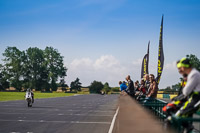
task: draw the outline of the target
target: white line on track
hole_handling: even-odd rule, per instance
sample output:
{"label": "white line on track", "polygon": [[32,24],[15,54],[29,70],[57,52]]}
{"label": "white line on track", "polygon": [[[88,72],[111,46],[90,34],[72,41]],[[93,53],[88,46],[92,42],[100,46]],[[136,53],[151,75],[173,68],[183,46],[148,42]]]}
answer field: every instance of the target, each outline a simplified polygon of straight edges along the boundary
{"label": "white line on track", "polygon": [[98,117],[110,117],[114,115],[103,115],[99,114],[101,115],[97,114],[60,114],[62,113],[58,114],[53,114],[39,113],[0,113],[0,115],[51,115],[66,116],[74,116],[72,115],[77,116],[85,116],[96,117],[100,116]]}
{"label": "white line on track", "polygon": [[117,114],[118,116],[119,107],[118,107],[115,114],[111,123],[110,129],[109,129],[108,133],[112,133],[114,126],[116,118]]}
{"label": "white line on track", "polygon": [[39,123],[37,122],[44,123],[64,123],[79,124],[112,124],[109,122],[102,122],[88,121],[89,122],[85,121],[52,121],[38,120],[1,120],[0,118],[0,121],[9,122],[28,122]]}

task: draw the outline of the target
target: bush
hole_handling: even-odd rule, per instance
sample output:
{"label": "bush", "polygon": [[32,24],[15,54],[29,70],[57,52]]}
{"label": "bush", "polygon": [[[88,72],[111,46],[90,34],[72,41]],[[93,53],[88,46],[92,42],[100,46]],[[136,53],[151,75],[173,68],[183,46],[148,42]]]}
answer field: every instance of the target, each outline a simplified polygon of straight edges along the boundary
{"label": "bush", "polygon": [[89,87],[90,94],[91,93],[101,93],[101,91],[104,87],[104,84],[103,86],[102,82],[97,81],[93,81]]}
{"label": "bush", "polygon": [[120,92],[120,88],[118,87],[113,87],[111,90],[114,92]]}

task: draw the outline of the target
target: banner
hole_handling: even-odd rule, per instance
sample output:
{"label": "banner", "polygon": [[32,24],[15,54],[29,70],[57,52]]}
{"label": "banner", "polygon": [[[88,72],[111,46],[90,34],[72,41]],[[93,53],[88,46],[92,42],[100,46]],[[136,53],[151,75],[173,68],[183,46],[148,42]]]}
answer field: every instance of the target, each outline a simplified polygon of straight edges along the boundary
{"label": "banner", "polygon": [[158,63],[157,76],[156,80],[158,84],[159,84],[161,77],[164,65],[164,59],[163,44],[163,15],[162,17],[160,31],[159,43],[158,58]]}
{"label": "banner", "polygon": [[148,43],[147,56],[147,61],[146,65],[147,63],[146,67],[147,69],[146,70],[146,74],[149,74],[149,66],[148,68],[149,64],[149,52],[150,40]]}
{"label": "banner", "polygon": [[149,66],[148,68],[149,64],[149,48],[150,42],[149,40],[148,46],[147,53],[144,57],[142,62],[141,75],[141,79],[144,78],[144,75],[149,74],[149,69],[148,71]]}
{"label": "banner", "polygon": [[141,79],[144,78],[144,75],[147,74],[147,70],[148,70],[147,66],[147,62],[148,58],[147,60],[148,54],[146,54],[143,59],[142,63],[141,74]]}

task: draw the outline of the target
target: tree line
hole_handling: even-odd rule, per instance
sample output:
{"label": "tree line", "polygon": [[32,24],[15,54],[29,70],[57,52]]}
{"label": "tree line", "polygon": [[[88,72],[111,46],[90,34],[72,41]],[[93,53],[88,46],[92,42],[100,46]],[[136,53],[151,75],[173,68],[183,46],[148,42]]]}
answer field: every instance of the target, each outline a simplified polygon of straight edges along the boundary
{"label": "tree line", "polygon": [[9,86],[15,87],[17,90],[21,91],[22,88],[28,88],[35,89],[38,91],[45,89],[46,91],[50,91],[50,87],[53,91],[57,90],[57,86],[58,86],[57,82],[60,82],[60,84],[64,84],[65,83],[64,79],[67,75],[67,69],[64,65],[63,56],[59,53],[57,49],[55,49],[52,47],[47,47],[43,50],[36,47],[31,47],[26,50],[22,51],[15,47],[7,47],[3,54],[3,64],[0,64],[0,89],[2,90],[6,88],[9,88]]}
{"label": "tree line", "polygon": [[[64,65],[64,58],[57,50],[52,47],[47,47],[43,50],[36,47],[31,47],[26,50],[21,51],[16,47],[7,47],[3,53],[3,62],[0,66],[0,90],[5,90],[6,88],[13,87],[17,89],[15,90],[21,91],[23,87],[25,89],[29,88],[34,89],[37,91],[56,91],[58,87],[61,87],[64,92],[68,86],[65,82],[65,78],[67,75],[67,69]],[[102,90],[106,93],[113,91],[114,92],[118,92],[120,88],[111,88],[107,82],[104,85],[102,82],[94,80],[88,87],[91,93],[101,93]],[[70,83],[70,91],[81,91],[82,84],[79,78],[77,78]]]}

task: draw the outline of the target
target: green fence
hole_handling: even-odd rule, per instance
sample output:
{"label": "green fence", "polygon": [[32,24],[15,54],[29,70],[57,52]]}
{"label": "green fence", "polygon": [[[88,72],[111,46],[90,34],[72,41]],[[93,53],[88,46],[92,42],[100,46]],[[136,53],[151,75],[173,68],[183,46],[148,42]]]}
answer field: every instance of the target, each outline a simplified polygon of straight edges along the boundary
{"label": "green fence", "polygon": [[[152,111],[152,113],[158,117],[159,119],[163,121],[167,117],[163,111],[162,112],[162,108],[168,103],[162,100],[156,99],[151,99],[147,100],[144,98],[142,99],[138,102],[146,108]],[[189,117],[185,118],[178,118],[174,116],[172,116],[172,127],[177,130],[178,133],[181,133],[183,128],[182,127],[182,123],[187,121],[188,122],[195,123],[195,128],[200,129],[200,109],[195,115],[195,117],[187,118]],[[199,133],[200,133],[200,131],[196,131]],[[166,96],[167,98],[167,95]]]}
{"label": "green fence", "polygon": [[143,99],[139,102],[148,109],[152,111],[156,116],[158,116],[159,119],[163,120],[167,117],[162,110],[162,109],[167,103],[167,102],[157,99],[153,99],[145,100],[147,99]]}

